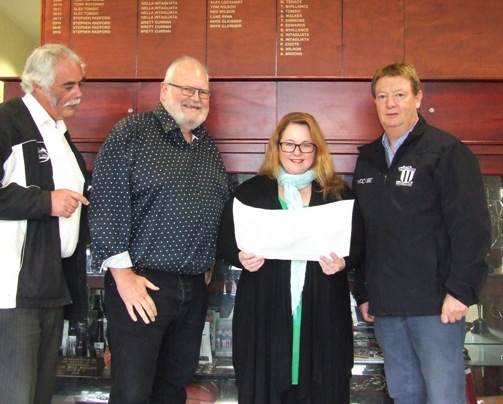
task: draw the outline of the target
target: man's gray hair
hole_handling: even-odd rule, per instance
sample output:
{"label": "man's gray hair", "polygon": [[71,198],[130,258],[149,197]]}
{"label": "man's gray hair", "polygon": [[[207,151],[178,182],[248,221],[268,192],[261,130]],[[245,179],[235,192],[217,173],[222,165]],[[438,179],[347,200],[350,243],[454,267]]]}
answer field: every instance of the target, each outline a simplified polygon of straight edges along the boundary
{"label": "man's gray hair", "polygon": [[164,81],[165,83],[171,82],[172,79],[175,73],[178,66],[184,63],[191,63],[199,65],[204,71],[205,72],[207,81],[209,81],[209,76],[208,71],[205,65],[203,64],[198,60],[192,57],[188,56],[183,56],[172,62],[172,63],[167,69]]}
{"label": "man's gray hair", "polygon": [[27,59],[24,70],[21,76],[21,86],[25,93],[32,93],[34,90],[34,85],[37,84],[45,89],[49,89],[55,82],[55,71],[54,66],[57,61],[61,59],[68,59],[75,62],[81,66],[83,73],[85,70],[85,64],[79,56],[74,51],[63,45],[57,44],[47,44],[35,49],[31,55]]}

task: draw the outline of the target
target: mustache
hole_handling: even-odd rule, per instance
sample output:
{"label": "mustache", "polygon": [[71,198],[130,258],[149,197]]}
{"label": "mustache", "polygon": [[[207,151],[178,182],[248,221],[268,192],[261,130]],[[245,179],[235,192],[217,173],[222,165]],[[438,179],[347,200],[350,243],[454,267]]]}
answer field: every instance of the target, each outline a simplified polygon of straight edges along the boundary
{"label": "mustache", "polygon": [[81,102],[81,98],[79,97],[74,99],[73,99],[64,104],[64,107],[70,106],[74,106],[80,104]]}

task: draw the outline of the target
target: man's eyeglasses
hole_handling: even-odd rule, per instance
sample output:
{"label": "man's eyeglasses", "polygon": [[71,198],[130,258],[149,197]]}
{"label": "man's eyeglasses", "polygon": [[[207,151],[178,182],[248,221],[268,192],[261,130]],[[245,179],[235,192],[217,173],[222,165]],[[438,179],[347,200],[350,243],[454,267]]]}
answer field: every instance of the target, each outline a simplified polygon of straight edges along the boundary
{"label": "man's eyeglasses", "polygon": [[298,146],[301,153],[311,153],[315,150],[316,146],[314,143],[310,143],[306,142],[307,143],[296,144],[292,142],[280,142],[279,144],[282,151],[286,153],[293,153]]}
{"label": "man's eyeglasses", "polygon": [[189,86],[181,86],[171,83],[165,83],[169,85],[180,89],[182,95],[189,97],[193,96],[196,91],[198,92],[198,95],[200,99],[205,100],[209,99],[211,96],[211,91],[209,90],[191,87]]}

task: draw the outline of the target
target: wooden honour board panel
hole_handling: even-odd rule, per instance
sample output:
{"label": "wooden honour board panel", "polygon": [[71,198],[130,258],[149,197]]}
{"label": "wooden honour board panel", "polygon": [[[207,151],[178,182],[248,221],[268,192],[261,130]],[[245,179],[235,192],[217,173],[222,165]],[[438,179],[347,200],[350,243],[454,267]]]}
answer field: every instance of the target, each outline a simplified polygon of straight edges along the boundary
{"label": "wooden honour board panel", "polygon": [[338,77],[342,75],[342,13],[341,0],[193,0],[189,1],[175,0],[43,0],[43,43],[65,43],[81,55],[88,66],[86,73],[87,78],[106,79],[161,79],[171,61],[184,54],[192,56],[206,63],[213,78]]}
{"label": "wooden honour board panel", "polygon": [[[43,43],[62,43],[66,44],[76,51],[87,64],[86,77],[91,78],[132,78],[137,76],[136,68],[137,30],[137,0],[44,0],[43,7],[44,34]],[[54,23],[61,16],[61,28]]]}
{"label": "wooden honour board panel", "polygon": [[340,77],[342,73],[342,11],[341,0],[277,0],[277,76],[284,77]]}
{"label": "wooden honour board panel", "polygon": [[70,29],[71,7],[71,2],[62,0],[43,0],[42,5],[42,43],[59,43],[69,45],[70,41]]}
{"label": "wooden honour board panel", "polygon": [[207,0],[208,7],[207,26],[207,63],[211,77],[275,77],[276,37],[276,2],[268,0]]}
{"label": "wooden honour board panel", "polygon": [[137,76],[143,78],[163,78],[167,68],[173,60],[183,55],[193,56],[204,63],[206,55],[205,49],[206,45],[206,0],[167,0],[163,1],[139,0],[138,19],[138,59]]}
{"label": "wooden honour board panel", "polygon": [[503,35],[502,17],[503,13],[503,0],[487,0],[482,3],[468,0],[424,0],[420,1],[410,0],[405,0],[405,54],[406,60],[414,65],[422,79],[435,78],[474,79],[501,78],[503,71],[503,47],[500,42]]}
{"label": "wooden honour board panel", "polygon": [[405,22],[404,15],[404,0],[369,1],[365,0],[343,0],[344,27],[343,32],[343,77],[371,78],[375,70],[379,67],[404,60],[404,26]]}

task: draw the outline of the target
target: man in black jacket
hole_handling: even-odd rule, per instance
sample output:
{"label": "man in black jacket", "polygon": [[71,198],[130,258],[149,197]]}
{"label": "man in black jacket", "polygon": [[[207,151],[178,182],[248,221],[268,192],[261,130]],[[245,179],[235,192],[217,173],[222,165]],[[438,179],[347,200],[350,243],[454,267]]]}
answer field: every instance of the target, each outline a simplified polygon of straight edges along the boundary
{"label": "man in black jacket", "polygon": [[372,82],[372,93],[384,134],[375,141],[361,148],[355,170],[353,186],[364,217],[366,240],[366,256],[355,287],[355,297],[365,320],[374,322],[376,337],[384,352],[385,370],[390,394],[397,404],[465,403],[463,347],[465,332],[465,316],[470,305],[474,304],[489,271],[484,260],[490,245],[490,222],[477,160],[467,147],[454,137],[428,124],[418,112],[423,97],[416,71],[410,64],[398,63],[376,70]]}
{"label": "man in black jacket", "polygon": [[80,87],[84,77],[84,64],[74,52],[61,45],[45,45],[35,50],[28,59],[22,77],[22,87],[26,94],[23,98],[15,98],[0,105],[0,255],[2,259],[0,288],[0,404],[51,403],[56,377],[56,371],[63,330],[64,307],[67,315],[83,319],[87,312],[85,258],[85,229],[82,208],[89,201],[83,196],[86,176],[85,162],[71,141],[63,119],[73,115],[82,95]]}

